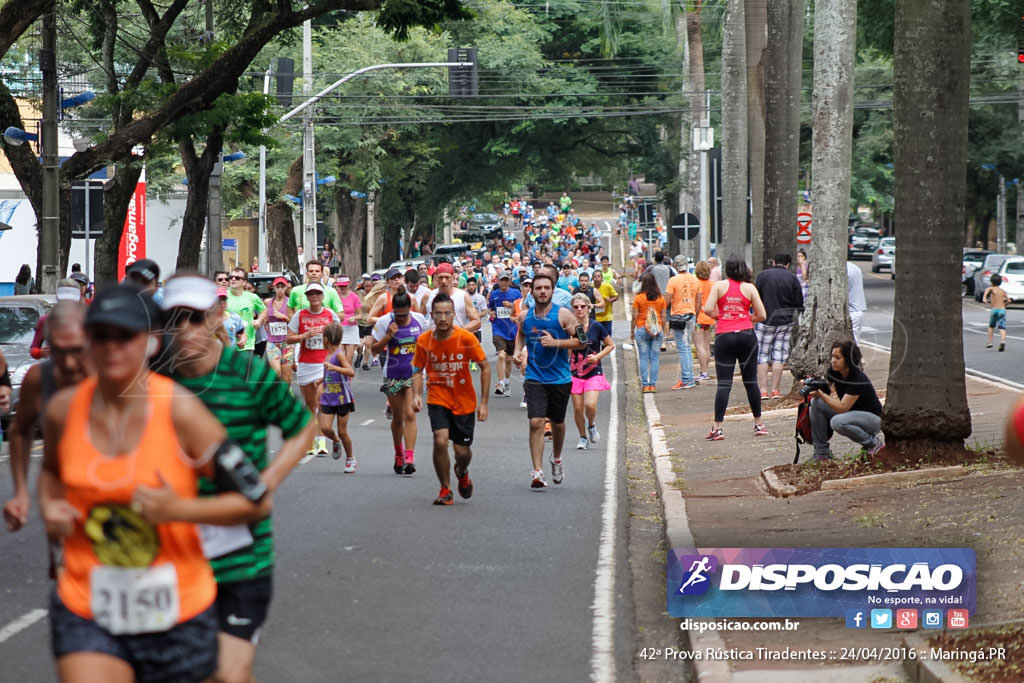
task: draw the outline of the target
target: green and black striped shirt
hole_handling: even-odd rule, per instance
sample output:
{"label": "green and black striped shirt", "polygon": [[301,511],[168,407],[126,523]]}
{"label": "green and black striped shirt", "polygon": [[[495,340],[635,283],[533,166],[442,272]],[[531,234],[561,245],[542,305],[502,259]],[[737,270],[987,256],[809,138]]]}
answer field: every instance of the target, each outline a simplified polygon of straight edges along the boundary
{"label": "green and black striped shirt", "polygon": [[[229,438],[237,442],[257,469],[263,471],[268,463],[266,444],[268,424],[280,428],[285,439],[292,437],[304,428],[311,416],[291,390],[264,361],[251,353],[225,347],[214,371],[201,377],[185,377],[173,372],[170,377],[196,394],[225,427]],[[210,561],[219,584],[270,576],[273,570],[274,556],[271,518],[249,524],[254,541],[251,545]],[[201,495],[216,494],[218,490],[213,481],[203,478],[198,486]]]}

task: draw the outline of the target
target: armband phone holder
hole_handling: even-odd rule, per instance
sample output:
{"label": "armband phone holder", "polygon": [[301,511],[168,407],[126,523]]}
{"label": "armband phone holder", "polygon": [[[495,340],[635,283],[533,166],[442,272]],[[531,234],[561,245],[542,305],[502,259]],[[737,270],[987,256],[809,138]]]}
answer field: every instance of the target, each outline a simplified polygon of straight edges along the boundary
{"label": "armband phone holder", "polygon": [[238,444],[230,440],[226,440],[220,444],[214,453],[215,479],[217,486],[224,490],[236,491],[252,502],[259,502],[266,494],[268,489],[255,466],[249,461],[244,452]]}

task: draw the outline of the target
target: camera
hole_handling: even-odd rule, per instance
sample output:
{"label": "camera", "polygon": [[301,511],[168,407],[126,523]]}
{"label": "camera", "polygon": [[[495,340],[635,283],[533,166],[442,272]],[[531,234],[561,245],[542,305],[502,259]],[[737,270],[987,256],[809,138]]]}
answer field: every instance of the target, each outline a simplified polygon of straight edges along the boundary
{"label": "camera", "polygon": [[820,390],[827,393],[830,393],[830,388],[828,382],[822,378],[811,377],[803,380],[803,385],[799,391],[800,396],[805,398],[810,394],[817,390]]}

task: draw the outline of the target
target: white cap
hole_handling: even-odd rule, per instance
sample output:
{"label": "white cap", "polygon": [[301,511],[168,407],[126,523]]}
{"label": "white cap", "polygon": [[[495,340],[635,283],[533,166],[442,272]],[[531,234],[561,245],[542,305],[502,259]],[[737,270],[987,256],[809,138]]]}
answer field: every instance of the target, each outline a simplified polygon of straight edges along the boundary
{"label": "white cap", "polygon": [[77,286],[72,287],[70,286],[57,287],[56,294],[56,301],[81,301],[81,289]]}
{"label": "white cap", "polygon": [[212,307],[218,300],[216,283],[204,277],[198,276],[182,276],[169,279],[165,284],[163,290],[163,295],[160,305],[163,310],[168,310],[179,307],[197,310],[206,310]]}

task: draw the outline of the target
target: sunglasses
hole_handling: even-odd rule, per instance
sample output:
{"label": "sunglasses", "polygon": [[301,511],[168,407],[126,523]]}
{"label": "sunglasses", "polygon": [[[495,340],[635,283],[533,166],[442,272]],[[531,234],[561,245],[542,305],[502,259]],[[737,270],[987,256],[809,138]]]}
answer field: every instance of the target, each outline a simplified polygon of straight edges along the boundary
{"label": "sunglasses", "polygon": [[220,276],[216,278],[216,282],[226,282],[230,279],[226,276]]}
{"label": "sunglasses", "polygon": [[65,348],[51,345],[50,348],[51,357],[62,357],[82,355],[86,349],[82,346],[74,347],[69,347]]}
{"label": "sunglasses", "polygon": [[206,312],[200,310],[185,308],[174,308],[168,314],[168,326],[173,328],[183,326],[186,322],[193,325],[199,325],[205,323],[206,319]]}
{"label": "sunglasses", "polygon": [[89,334],[90,338],[93,342],[100,343],[110,342],[125,343],[134,339],[142,333],[141,331],[136,331],[118,327],[106,326],[101,327],[94,327],[89,330]]}
{"label": "sunglasses", "polygon": [[246,278],[245,276],[241,276],[231,275],[229,279],[233,281],[236,280],[245,280]]}
{"label": "sunglasses", "polygon": [[588,309],[589,307],[588,305],[584,304],[576,304],[572,305],[573,310],[574,309]]}

